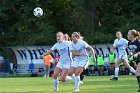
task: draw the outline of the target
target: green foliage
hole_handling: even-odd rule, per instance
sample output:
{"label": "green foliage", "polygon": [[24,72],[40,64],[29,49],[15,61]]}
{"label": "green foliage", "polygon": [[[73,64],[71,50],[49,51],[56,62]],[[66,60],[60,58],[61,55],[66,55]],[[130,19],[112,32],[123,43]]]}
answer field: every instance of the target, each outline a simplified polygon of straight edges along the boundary
{"label": "green foliage", "polygon": [[[91,44],[98,43],[112,43],[114,38],[115,38],[115,32],[119,30],[123,32],[125,34],[127,33],[129,29],[135,29],[140,30],[140,25],[139,27],[140,21],[140,14],[139,10],[140,8],[140,4],[139,0],[11,0],[1,0],[0,3],[0,37],[0,45],[3,47],[7,46],[26,45],[48,45],[53,44],[56,42],[55,37],[55,33],[59,31],[70,34],[75,31],[80,32],[84,36],[86,41]],[[38,18],[33,15],[33,9],[38,6],[42,8],[44,12],[43,16],[42,16]]]}

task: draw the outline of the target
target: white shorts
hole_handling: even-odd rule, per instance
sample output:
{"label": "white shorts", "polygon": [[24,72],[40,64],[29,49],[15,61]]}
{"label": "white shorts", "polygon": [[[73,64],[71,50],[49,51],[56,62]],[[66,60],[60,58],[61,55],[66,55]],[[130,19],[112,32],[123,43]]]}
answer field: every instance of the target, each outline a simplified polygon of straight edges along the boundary
{"label": "white shorts", "polygon": [[76,59],[73,64],[70,66],[77,68],[79,66],[84,68],[85,70],[87,68],[89,63],[88,59],[84,59],[84,60],[79,61],[81,60],[77,61],[79,60],[76,61]]}
{"label": "white shorts", "polygon": [[123,59],[128,62],[128,56],[126,55],[119,55],[118,58]]}
{"label": "white shorts", "polygon": [[56,66],[57,67],[62,69],[66,68],[69,69],[70,67],[70,63],[68,62],[66,63],[58,62]]}

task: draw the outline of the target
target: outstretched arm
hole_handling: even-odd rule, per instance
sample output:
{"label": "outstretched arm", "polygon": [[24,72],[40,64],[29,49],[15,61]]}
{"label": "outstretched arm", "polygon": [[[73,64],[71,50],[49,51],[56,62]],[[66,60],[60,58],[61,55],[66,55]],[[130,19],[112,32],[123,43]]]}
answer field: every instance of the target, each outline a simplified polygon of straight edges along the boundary
{"label": "outstretched arm", "polygon": [[96,61],[96,59],[94,49],[90,46],[87,47],[87,48],[90,52],[91,55],[93,55],[93,59],[95,63]]}
{"label": "outstretched arm", "polygon": [[47,55],[48,55],[54,51],[50,49],[51,50],[49,50],[44,54],[39,57],[42,58]]}

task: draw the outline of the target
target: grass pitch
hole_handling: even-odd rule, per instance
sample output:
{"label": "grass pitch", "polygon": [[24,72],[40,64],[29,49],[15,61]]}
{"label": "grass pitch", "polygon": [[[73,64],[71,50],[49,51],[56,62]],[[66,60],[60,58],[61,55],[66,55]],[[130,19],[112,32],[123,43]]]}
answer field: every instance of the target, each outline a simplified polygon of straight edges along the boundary
{"label": "grass pitch", "polygon": [[[121,76],[119,79],[119,81],[112,81],[108,80],[111,78],[108,76],[101,76],[103,77],[95,76],[89,76],[91,77],[86,77],[84,80],[84,84],[80,86],[80,91],[77,93],[137,93],[138,88],[135,76]],[[51,90],[53,90],[52,78],[44,78],[38,77],[40,78],[0,78],[0,93],[55,93]],[[67,82],[63,83],[61,81],[59,85],[59,89],[58,93],[73,93],[74,83],[74,81],[69,81],[71,82]]]}

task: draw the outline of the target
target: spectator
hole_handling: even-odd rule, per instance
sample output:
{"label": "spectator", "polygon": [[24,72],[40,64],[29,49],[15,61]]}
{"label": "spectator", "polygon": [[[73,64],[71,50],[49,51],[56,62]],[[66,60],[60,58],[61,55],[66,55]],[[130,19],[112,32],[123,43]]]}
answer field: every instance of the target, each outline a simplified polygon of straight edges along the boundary
{"label": "spectator", "polygon": [[104,58],[101,51],[99,51],[99,56],[98,54],[97,60],[98,68],[99,76],[102,76],[104,73]]}
{"label": "spectator", "polygon": [[44,77],[49,77],[50,70],[51,62],[53,62],[53,59],[51,55],[48,55],[44,56],[44,61],[45,69],[45,73]]}
{"label": "spectator", "polygon": [[115,64],[115,60],[116,56],[114,52],[110,52],[109,55],[108,60],[110,65],[109,70],[109,75],[114,75]]}
{"label": "spectator", "polygon": [[93,55],[89,55],[89,67],[88,68],[91,75],[95,75],[94,68],[94,63],[95,63],[93,59]]}

